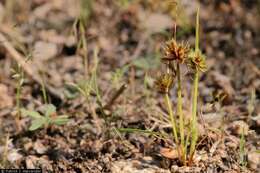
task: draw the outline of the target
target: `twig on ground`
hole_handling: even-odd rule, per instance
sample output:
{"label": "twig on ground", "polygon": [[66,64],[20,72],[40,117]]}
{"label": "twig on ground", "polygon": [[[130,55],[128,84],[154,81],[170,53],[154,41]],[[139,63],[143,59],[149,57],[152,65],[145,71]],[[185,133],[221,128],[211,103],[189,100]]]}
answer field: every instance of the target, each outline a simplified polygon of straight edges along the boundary
{"label": "twig on ground", "polygon": [[124,83],[114,94],[107,104],[104,106],[102,107],[105,109],[110,109],[113,104],[116,100],[124,91],[127,87],[126,83],[125,85]]}
{"label": "twig on ground", "polygon": [[[20,64],[23,69],[28,76],[40,85],[41,85],[42,81],[40,75],[39,75],[36,70],[38,69],[33,69],[34,65],[32,62],[26,62],[26,58],[21,55],[12,45],[2,33],[0,33],[0,38],[1,44],[11,56],[10,57],[14,60],[19,64]],[[46,83],[45,85],[46,89],[52,96],[61,100],[65,99],[64,98],[64,95],[59,91],[55,88]]]}

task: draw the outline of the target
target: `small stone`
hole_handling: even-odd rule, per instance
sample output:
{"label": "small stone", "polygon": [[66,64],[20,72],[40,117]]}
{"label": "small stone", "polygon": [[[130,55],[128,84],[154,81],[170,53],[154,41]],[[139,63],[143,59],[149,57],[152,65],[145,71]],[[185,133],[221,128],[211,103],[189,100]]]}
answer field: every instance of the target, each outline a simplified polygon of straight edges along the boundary
{"label": "small stone", "polygon": [[255,152],[249,152],[248,155],[248,163],[249,167],[256,170],[259,166],[260,168],[260,154]]}
{"label": "small stone", "polygon": [[234,149],[238,148],[239,146],[240,141],[240,137],[238,137],[230,135],[230,137],[229,135],[226,139],[226,146],[227,146]]}
{"label": "small stone", "polygon": [[118,160],[120,161],[113,162],[111,166],[111,172],[114,173],[170,173],[170,171],[168,170],[162,169],[154,165],[144,163],[138,160]]}
{"label": "small stone", "polygon": [[165,157],[170,159],[174,159],[178,158],[178,153],[177,149],[167,148],[161,148],[160,150],[160,154]]}
{"label": "small stone", "polygon": [[248,135],[249,127],[247,123],[241,120],[237,121],[236,121],[231,124],[230,129],[232,132],[232,133],[236,135],[240,135],[244,134],[245,136]]}
{"label": "small stone", "polygon": [[47,149],[42,143],[40,140],[38,140],[34,143],[34,147],[33,147],[35,151],[39,154],[44,154],[47,150]]}
{"label": "small stone", "polygon": [[13,106],[13,102],[12,98],[8,93],[8,87],[5,85],[0,83],[0,109],[7,108],[7,107],[11,107]]}
{"label": "small stone", "polygon": [[144,160],[148,162],[151,162],[153,158],[149,156],[144,156],[143,159]]}
{"label": "small stone", "polygon": [[28,156],[25,161],[26,165],[26,168],[29,169],[35,169],[34,161],[36,157],[34,156]]}
{"label": "small stone", "polygon": [[144,24],[146,28],[149,33],[155,33],[163,31],[168,28],[171,28],[172,26],[172,19],[167,15],[158,13],[154,13],[148,16],[148,17],[144,19]]}
{"label": "small stone", "polygon": [[56,44],[47,42],[39,41],[34,45],[33,57],[34,57],[39,60],[39,59],[45,61],[50,59],[54,57],[58,54],[58,48]]}
{"label": "small stone", "polygon": [[16,151],[18,150],[12,150],[8,155],[7,157],[8,161],[12,163],[19,160],[23,158],[23,156]]}
{"label": "small stone", "polygon": [[41,168],[44,170],[50,170],[48,171],[52,172],[52,167],[50,163],[50,161],[49,161],[47,156],[38,157],[34,156],[29,156],[25,158],[26,168],[29,169],[35,169],[40,167]]}
{"label": "small stone", "polygon": [[23,146],[26,151],[31,150],[29,149],[33,148],[33,146],[32,142],[27,142],[29,143],[25,143]]}

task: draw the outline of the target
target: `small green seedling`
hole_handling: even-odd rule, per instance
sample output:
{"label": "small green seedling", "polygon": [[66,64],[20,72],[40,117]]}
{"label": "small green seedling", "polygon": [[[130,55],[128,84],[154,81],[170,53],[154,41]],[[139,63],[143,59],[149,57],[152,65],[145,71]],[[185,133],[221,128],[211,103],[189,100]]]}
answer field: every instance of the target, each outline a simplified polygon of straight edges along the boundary
{"label": "small green seedling", "polygon": [[33,131],[42,128],[46,128],[50,126],[51,125],[63,125],[67,123],[68,121],[69,120],[67,115],[62,115],[58,116],[56,112],[56,108],[55,106],[51,104],[48,104],[43,107],[43,114],[38,113],[40,112],[23,109],[21,111],[23,116],[28,116],[31,118],[32,118],[31,126],[29,128],[30,131]]}
{"label": "small green seedling", "polygon": [[128,71],[130,65],[129,64],[124,66],[120,68],[117,68],[115,71],[115,72],[112,73],[112,86],[117,89],[119,89],[123,82],[123,78],[124,74]]}
{"label": "small green seedling", "polygon": [[20,102],[21,92],[22,86],[24,82],[24,73],[20,65],[18,63],[15,69],[14,67],[12,70],[12,74],[13,72],[12,78],[16,80],[16,105],[18,113],[20,113],[20,109],[21,107]]}
{"label": "small green seedling", "polygon": [[76,83],[70,83],[68,84],[78,90],[81,95],[85,97],[86,101],[88,101],[90,95],[95,95],[97,99],[98,100],[96,101],[101,103],[101,96],[100,91],[97,80],[97,74],[98,66],[99,62],[98,57],[99,50],[97,46],[94,51],[94,62],[93,67],[87,79],[87,77],[75,84]]}
{"label": "small green seedling", "polygon": [[97,46],[94,50],[93,65],[92,69],[90,70],[90,74],[82,81],[75,84],[76,83],[70,83],[68,84],[78,90],[79,93],[84,97],[86,101],[88,106],[90,106],[90,102],[89,100],[91,95],[93,95],[96,97],[96,101],[98,105],[102,115],[105,119],[106,115],[103,108],[101,91],[100,91],[98,83],[97,78],[98,67],[99,61],[98,57],[99,49]]}
{"label": "small green seedling", "polygon": [[78,18],[74,21],[73,28],[73,34],[77,40],[78,44],[77,45],[77,55],[78,53],[81,57],[82,55],[83,60],[84,72],[86,78],[87,76],[89,71],[89,67],[88,60],[89,62],[88,53],[88,48],[86,36],[86,28],[88,24],[90,16],[91,16],[92,12],[92,8],[93,4],[91,0],[80,0],[80,4],[81,6],[80,10],[80,14]]}
{"label": "small green seedling", "polygon": [[19,121],[21,116],[21,95],[22,89],[24,82],[24,72],[20,64],[16,64],[18,65],[15,68],[11,69],[11,70],[13,74],[12,77],[16,82],[16,109],[17,113],[15,119],[16,125],[19,132],[21,129]]}
{"label": "small green seedling", "polygon": [[255,89],[252,89],[251,92],[250,98],[247,103],[248,117],[247,119],[248,121],[252,118],[254,110],[255,110],[256,100],[256,93]]}
{"label": "small green seedling", "polygon": [[246,166],[247,165],[246,156],[246,141],[244,131],[244,127],[241,135],[240,138],[239,148],[240,164],[242,167],[242,168]]}

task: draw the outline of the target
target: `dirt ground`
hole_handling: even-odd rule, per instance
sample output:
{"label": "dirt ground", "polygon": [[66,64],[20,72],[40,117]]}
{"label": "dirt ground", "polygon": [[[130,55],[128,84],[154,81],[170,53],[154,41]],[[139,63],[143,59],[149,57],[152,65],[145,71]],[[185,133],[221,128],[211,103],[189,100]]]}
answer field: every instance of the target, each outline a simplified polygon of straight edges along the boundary
{"label": "dirt ground", "polygon": [[[260,50],[260,0],[255,0],[179,1],[177,9],[174,0],[28,0],[0,0],[0,109],[0,168],[41,168],[44,172],[93,173],[106,172],[121,173],[190,172],[215,173],[259,172],[260,168]],[[178,24],[176,35],[178,41],[188,41],[194,48],[196,9],[200,4],[200,47],[206,57],[207,71],[200,76],[198,109],[199,137],[193,166],[184,166],[176,159],[168,159],[160,153],[161,148],[174,147],[173,140],[159,138],[150,133],[133,132],[118,132],[120,128],[133,128],[171,134],[171,128],[162,95],[156,91],[154,84],[156,77],[165,70],[160,60],[165,42],[173,36],[174,23]],[[46,102],[56,106],[57,112],[52,116],[67,115],[69,120],[63,125],[52,124],[35,130],[29,130],[32,123],[32,117],[20,116],[20,108],[41,112]],[[190,71],[184,65],[182,69],[183,83],[183,110],[185,118],[189,119],[191,115],[191,92],[193,79]],[[171,102],[176,105],[176,86],[171,91]],[[89,90],[88,85],[94,86],[93,90]],[[77,87],[84,87],[79,91]]]}

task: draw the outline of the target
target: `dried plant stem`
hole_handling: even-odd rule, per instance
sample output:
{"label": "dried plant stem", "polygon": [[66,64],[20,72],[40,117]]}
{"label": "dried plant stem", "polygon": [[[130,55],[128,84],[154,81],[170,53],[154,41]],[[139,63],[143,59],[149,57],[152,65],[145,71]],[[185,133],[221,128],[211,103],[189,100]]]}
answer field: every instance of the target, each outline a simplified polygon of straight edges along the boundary
{"label": "dried plant stem", "polygon": [[15,117],[15,121],[17,129],[17,131],[19,131],[20,133],[21,128],[20,124],[21,112],[21,88],[22,86],[20,84],[20,80],[18,80],[17,85],[16,98],[16,102],[17,116]]}
{"label": "dried plant stem", "polygon": [[17,83],[16,99],[16,104],[17,114],[15,118],[15,122],[17,129],[18,132],[22,131],[21,130],[20,120],[21,116],[21,88],[22,86],[20,84],[20,79]]}
{"label": "dried plant stem", "polygon": [[[26,74],[36,82],[39,84],[43,83],[42,82],[41,77],[37,72],[37,65],[32,63],[33,62],[26,62],[26,58],[19,53],[12,45],[2,33],[2,29],[0,26],[1,33],[0,31],[0,38],[1,44],[11,56],[7,56],[9,57],[16,61],[17,63],[21,65],[21,67]],[[46,83],[45,86],[47,91],[54,97],[60,100],[64,100],[64,94],[58,89],[53,87]]]}
{"label": "dried plant stem", "polygon": [[17,84],[16,88],[17,86],[16,97],[16,105],[18,113],[19,118],[20,116],[20,111],[21,105],[20,101],[21,97],[21,89],[20,80],[19,82],[18,80]]}
{"label": "dried plant stem", "polygon": [[173,132],[173,136],[175,141],[178,146],[179,142],[177,134],[176,122],[173,114],[172,104],[169,98],[169,94],[167,93],[165,93],[165,97],[164,95],[166,106],[167,104],[168,111],[170,118],[172,126]]}
{"label": "dried plant stem", "polygon": [[79,26],[80,44],[77,46],[80,46],[82,48],[83,54],[83,62],[84,70],[84,74],[87,80],[88,72],[89,65],[88,62],[88,52],[87,41],[85,35],[86,34],[85,27],[85,23],[83,22],[86,22],[82,20],[85,20],[81,17],[79,20]]}
{"label": "dried plant stem", "polygon": [[182,93],[181,89],[182,91],[181,81],[180,66],[181,65],[177,64],[177,78],[178,82],[177,95],[178,99],[177,100],[177,110],[179,117],[179,126],[180,134],[181,144],[180,142],[181,152],[184,165],[186,162],[186,154],[184,150],[185,148],[184,130],[184,122],[182,108]]}
{"label": "dried plant stem", "polygon": [[114,103],[118,98],[125,90],[127,87],[127,85],[126,84],[122,84],[124,85],[120,85],[122,86],[116,91],[112,97],[108,102],[103,108],[106,109],[110,109],[113,105]]}
{"label": "dried plant stem", "polygon": [[245,131],[243,126],[241,137],[240,135],[239,149],[240,163],[240,164],[242,167],[242,168],[246,166],[247,164],[247,162],[245,158],[246,156],[245,143],[246,145],[245,135]]}
{"label": "dried plant stem", "polygon": [[40,71],[40,74],[42,79],[41,86],[42,94],[44,102],[44,104],[48,104],[48,99],[45,86],[45,79],[44,72],[42,71]]}
{"label": "dried plant stem", "polygon": [[9,135],[8,133],[6,137],[5,144],[3,153],[3,157],[2,162],[3,167],[5,167],[7,163],[8,148],[9,140]]}

